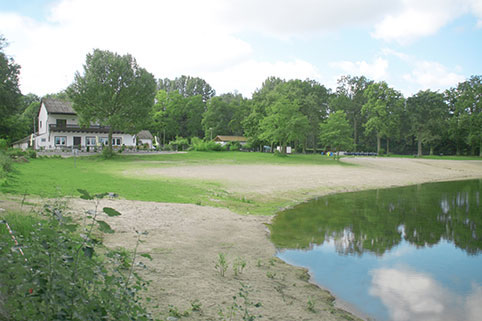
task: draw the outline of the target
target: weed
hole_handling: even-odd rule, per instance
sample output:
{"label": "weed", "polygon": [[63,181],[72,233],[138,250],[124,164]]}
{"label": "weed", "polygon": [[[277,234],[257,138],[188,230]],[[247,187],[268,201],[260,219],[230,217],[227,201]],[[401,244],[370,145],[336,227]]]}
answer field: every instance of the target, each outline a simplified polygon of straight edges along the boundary
{"label": "weed", "polygon": [[238,276],[238,274],[241,274],[246,266],[246,263],[245,259],[238,257],[234,260],[233,267],[233,271],[235,276]]}
{"label": "weed", "polygon": [[266,276],[271,279],[274,279],[276,277],[276,273],[275,272],[267,271]]}
{"label": "weed", "polygon": [[[136,251],[132,254],[130,267],[122,266],[116,258],[120,255],[105,248],[99,240],[93,237],[94,227],[101,232],[113,231],[107,223],[98,219],[101,214],[97,209],[101,195],[95,197],[82,190],[82,198],[95,200],[95,210],[90,213],[89,223],[82,227],[71,218],[65,208],[65,204],[57,203],[45,206],[42,213],[43,217],[22,232],[21,224],[11,223],[13,232],[24,250],[24,256],[19,252],[8,234],[0,233],[0,285],[0,296],[2,300],[2,313],[10,320],[99,320],[103,319],[118,320],[151,320],[150,316],[141,304],[140,292],[145,289],[147,282],[141,279],[134,270]],[[139,233],[137,245],[141,242]]]}
{"label": "weed", "polygon": [[[225,321],[230,321],[234,320],[235,316],[239,313],[239,315],[243,321],[253,321],[263,316],[259,315],[252,314],[252,308],[258,308],[262,306],[261,302],[254,303],[249,297],[251,290],[250,286],[241,282],[239,292],[233,296],[233,302],[226,312],[220,309],[218,315],[220,316],[220,320]],[[242,301],[239,303],[238,299]]]}
{"label": "weed", "polygon": [[198,299],[195,299],[195,300],[191,302],[191,310],[194,311],[201,311],[202,304],[201,303]]}
{"label": "weed", "polygon": [[219,253],[218,256],[218,261],[216,262],[215,269],[217,269],[222,277],[224,277],[227,270],[229,266],[226,260],[225,254],[223,253]]}
{"label": "weed", "polygon": [[270,258],[269,262],[271,266],[274,266],[275,264],[276,260],[273,256],[272,258]]}
{"label": "weed", "polygon": [[257,266],[258,268],[262,266],[262,262],[261,259],[258,259],[257,262]]}
{"label": "weed", "polygon": [[315,304],[313,299],[310,297],[307,302],[307,307],[308,311],[315,313],[316,312],[315,308]]}
{"label": "weed", "polygon": [[169,316],[175,317],[178,318],[185,317],[189,316],[190,312],[187,310],[183,312],[180,312],[178,308],[172,305],[169,305],[168,308],[168,312]]}

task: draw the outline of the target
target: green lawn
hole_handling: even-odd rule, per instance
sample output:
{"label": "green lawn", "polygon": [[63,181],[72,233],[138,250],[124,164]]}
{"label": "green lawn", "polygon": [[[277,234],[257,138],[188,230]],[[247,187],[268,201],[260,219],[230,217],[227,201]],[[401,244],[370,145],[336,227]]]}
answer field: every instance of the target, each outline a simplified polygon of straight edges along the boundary
{"label": "green lawn", "polygon": [[123,175],[123,171],[155,167],[193,165],[238,164],[329,165],[338,164],[349,167],[326,156],[314,155],[293,155],[281,157],[266,153],[224,152],[190,152],[179,154],[145,155],[122,155],[110,160],[104,160],[99,157],[57,158],[45,158],[33,159],[27,163],[15,163],[13,172],[0,187],[0,192],[5,193],[34,195],[47,198],[70,196],[80,196],[76,189],[84,189],[92,193],[114,192],[123,198],[132,200],[201,204],[228,207],[236,211],[244,213],[272,214],[278,207],[287,205],[276,200],[270,200],[260,204],[246,199],[241,195],[233,195],[224,191],[220,183],[200,180],[153,177],[136,177]]}

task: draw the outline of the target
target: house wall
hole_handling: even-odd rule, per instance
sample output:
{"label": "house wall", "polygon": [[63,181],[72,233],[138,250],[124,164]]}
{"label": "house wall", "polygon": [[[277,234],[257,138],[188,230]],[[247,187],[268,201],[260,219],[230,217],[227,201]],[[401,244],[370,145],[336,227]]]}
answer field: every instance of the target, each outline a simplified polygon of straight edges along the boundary
{"label": "house wall", "polygon": [[48,118],[48,114],[44,104],[43,102],[40,108],[38,120],[38,131],[39,135],[45,134],[47,132],[48,128],[47,122]]}
{"label": "house wall", "polygon": [[[68,132],[56,131],[49,134],[39,135],[36,139],[36,143],[37,149],[55,149],[72,148],[74,143],[74,137],[80,137],[81,139],[80,145],[81,149],[85,149],[87,146],[94,147],[96,146],[95,141],[96,136],[99,140],[99,144],[104,140],[106,143],[109,135],[105,133],[90,133]],[[135,146],[135,136],[127,134],[113,134],[113,140],[117,141],[116,139],[120,138],[120,145],[113,144],[114,147],[125,145],[126,146]],[[87,138],[94,138],[94,145],[88,145]],[[58,137],[60,141],[65,141],[65,144],[56,144],[57,138]]]}
{"label": "house wall", "polygon": [[139,140],[139,144],[148,144],[149,148],[152,148],[153,146],[152,140],[150,139],[137,139]]}
{"label": "house wall", "polygon": [[[57,131],[51,132],[49,126],[57,124],[57,119],[65,119],[67,125],[78,125],[78,119],[76,115],[62,114],[49,114],[43,103],[42,104],[39,113],[38,134],[35,138],[35,149],[52,149],[73,148],[74,137],[81,137],[81,148],[84,149],[88,146],[87,139],[89,137],[93,138],[98,137],[99,141],[103,139],[107,142],[108,134],[106,133],[88,133],[65,131],[67,132]],[[113,140],[117,141],[116,139],[120,138],[120,143],[119,147],[123,145],[128,146],[136,146],[135,136],[127,134],[113,134]],[[63,137],[59,139],[66,144],[56,144],[56,137]],[[93,147],[96,146],[94,142],[94,145],[89,145]],[[152,148],[152,140],[150,145]]]}

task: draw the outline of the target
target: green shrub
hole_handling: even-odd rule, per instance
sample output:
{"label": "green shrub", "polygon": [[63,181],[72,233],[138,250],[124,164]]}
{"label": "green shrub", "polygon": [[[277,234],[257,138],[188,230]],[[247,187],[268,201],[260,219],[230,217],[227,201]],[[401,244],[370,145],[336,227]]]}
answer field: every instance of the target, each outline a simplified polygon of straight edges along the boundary
{"label": "green shrub", "polygon": [[5,153],[2,151],[0,151],[0,178],[2,178],[6,177],[7,173],[11,171],[12,169],[12,161],[10,157]]}
{"label": "green shrub", "polygon": [[227,146],[222,146],[222,145],[212,141],[206,141],[199,139],[201,138],[193,137],[191,140],[191,149],[197,151],[225,151],[227,150]]}
{"label": "green shrub", "polygon": [[37,154],[35,150],[31,149],[27,150],[27,156],[30,158],[37,158]]}
{"label": "green shrub", "polygon": [[8,144],[6,139],[0,139],[0,150],[3,151],[7,150],[8,148]]}
{"label": "green shrub", "polygon": [[[82,227],[71,219],[60,203],[44,207],[42,220],[38,220],[27,228],[22,219],[12,221],[11,226],[26,256],[22,256],[9,235],[4,229],[0,231],[0,294],[1,301],[0,317],[9,320],[151,320],[150,316],[142,305],[141,291],[145,289],[146,282],[139,277],[133,269],[137,247],[134,251],[130,268],[125,270],[125,256],[104,247],[99,239],[92,236],[94,227],[102,232],[113,232],[106,222],[99,220],[100,213],[96,210],[89,212],[85,219],[90,223]],[[112,209],[104,208],[104,215],[115,216],[121,214]],[[87,192],[81,190],[82,198],[93,199]],[[137,234],[139,243],[141,234]],[[122,261],[116,260],[120,256]]]}
{"label": "green shrub", "polygon": [[7,153],[9,156],[14,158],[17,157],[27,156],[27,152],[22,150],[23,149],[14,148],[12,148],[7,150]]}

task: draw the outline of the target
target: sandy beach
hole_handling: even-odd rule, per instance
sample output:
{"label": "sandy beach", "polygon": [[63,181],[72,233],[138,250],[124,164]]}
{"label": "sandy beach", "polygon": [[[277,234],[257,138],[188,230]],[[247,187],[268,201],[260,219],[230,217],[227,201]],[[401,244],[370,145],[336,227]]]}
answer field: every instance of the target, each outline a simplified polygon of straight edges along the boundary
{"label": "sandy beach", "polygon": [[[310,283],[305,269],[291,266],[275,258],[276,250],[269,238],[269,231],[266,225],[270,223],[272,216],[260,216],[240,215],[223,208],[217,208],[187,204],[173,204],[120,200],[103,200],[101,206],[113,207],[122,213],[120,217],[107,219],[117,233],[106,236],[106,244],[113,247],[120,246],[132,249],[135,244],[136,230],[149,232],[139,249],[141,253],[149,253],[154,260],[145,262],[148,268],[141,272],[147,279],[152,280],[149,293],[159,305],[158,312],[165,312],[174,307],[181,312],[189,310],[192,302],[199,302],[202,309],[191,313],[182,320],[220,320],[219,311],[226,311],[233,302],[233,295],[237,295],[242,283],[250,286],[249,300],[255,303],[260,302],[263,306],[250,308],[253,314],[261,314],[265,320],[344,320],[356,317],[332,304],[334,299],[330,293]],[[247,165],[179,166],[146,169],[144,174],[170,177],[193,178],[221,182],[229,192],[260,198],[291,194],[304,198],[336,192],[388,187],[440,181],[482,178],[482,161],[456,161],[389,158],[351,158],[344,161],[358,166],[323,166],[305,165],[301,166]],[[223,278],[215,267],[219,253],[225,253],[229,267]],[[79,211],[92,209],[93,203],[73,199],[70,204]],[[240,259],[247,263],[241,274],[235,275],[232,263]],[[308,309],[308,301],[314,302],[314,309]]]}

